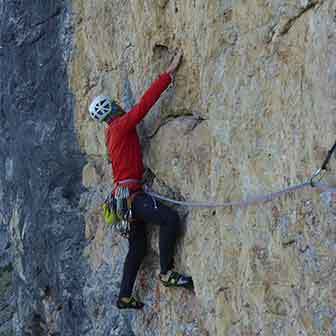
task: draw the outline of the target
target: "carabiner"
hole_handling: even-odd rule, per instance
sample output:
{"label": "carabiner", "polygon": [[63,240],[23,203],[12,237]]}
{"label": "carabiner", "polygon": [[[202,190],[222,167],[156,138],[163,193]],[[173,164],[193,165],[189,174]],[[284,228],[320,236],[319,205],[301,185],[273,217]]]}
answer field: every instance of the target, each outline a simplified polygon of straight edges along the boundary
{"label": "carabiner", "polygon": [[[326,170],[327,169],[320,168],[311,176],[310,181],[310,183],[311,187],[315,187],[315,185],[314,178],[315,180],[318,176],[318,182],[322,180],[321,179],[324,177]],[[322,172],[323,170],[323,174]]]}

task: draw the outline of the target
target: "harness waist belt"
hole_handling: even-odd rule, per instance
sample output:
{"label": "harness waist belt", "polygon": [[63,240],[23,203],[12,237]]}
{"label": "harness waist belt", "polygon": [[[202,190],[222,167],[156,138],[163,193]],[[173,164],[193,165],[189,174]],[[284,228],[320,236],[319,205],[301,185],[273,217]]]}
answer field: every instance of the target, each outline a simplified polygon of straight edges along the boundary
{"label": "harness waist belt", "polygon": [[124,179],[126,180],[122,180],[116,183],[117,185],[122,184],[127,184],[131,183],[138,184],[143,184],[141,180],[133,179]]}

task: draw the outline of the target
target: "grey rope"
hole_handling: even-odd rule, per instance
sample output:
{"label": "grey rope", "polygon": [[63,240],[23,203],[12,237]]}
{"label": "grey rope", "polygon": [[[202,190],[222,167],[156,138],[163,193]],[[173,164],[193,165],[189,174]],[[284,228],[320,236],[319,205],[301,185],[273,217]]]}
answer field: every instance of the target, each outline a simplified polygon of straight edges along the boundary
{"label": "grey rope", "polygon": [[315,182],[313,187],[311,187],[320,190],[318,191],[325,192],[329,192],[336,193],[336,189],[335,187],[331,187],[325,184],[323,184],[319,182]]}
{"label": "grey rope", "polygon": [[192,201],[188,202],[175,200],[161,195],[151,191],[146,186],[145,191],[146,193],[154,198],[174,204],[185,206],[191,208],[216,208],[220,207],[224,208],[229,207],[246,207],[260,203],[265,203],[270,202],[286,194],[295,192],[309,187],[311,190],[315,189],[319,190],[323,192],[336,192],[336,189],[320,183],[315,183],[313,187],[310,181],[289,187],[276,192],[271,193],[263,195],[252,197],[237,201],[230,201],[221,203],[217,202],[196,202]]}

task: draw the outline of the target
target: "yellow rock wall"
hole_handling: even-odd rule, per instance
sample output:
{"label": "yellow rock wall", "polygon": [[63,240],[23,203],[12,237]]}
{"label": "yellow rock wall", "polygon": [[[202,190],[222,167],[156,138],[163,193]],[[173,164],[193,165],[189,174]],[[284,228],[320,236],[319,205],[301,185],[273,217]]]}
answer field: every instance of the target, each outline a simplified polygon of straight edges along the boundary
{"label": "yellow rock wall", "polygon": [[[99,285],[114,284],[117,291],[127,244],[105,227],[97,209],[112,182],[111,167],[106,158],[103,127],[90,120],[87,110],[90,101],[95,95],[103,93],[114,96],[127,108],[137,100],[155,77],[166,68],[175,48],[183,48],[184,59],[176,77],[175,84],[152,110],[139,129],[143,143],[145,164],[155,176],[154,185],[158,191],[195,200],[236,200],[280,189],[306,180],[320,164],[335,139],[336,77],[336,7],[335,1],[255,0],[215,0],[211,1],[189,0],[91,0],[87,1],[73,0],[73,9],[76,32],[71,66],[71,86],[76,97],[76,124],[81,145],[88,158],[83,174],[83,183],[89,190],[83,197],[83,210],[86,214],[87,236],[90,242],[86,252],[93,271],[91,279],[110,273],[110,281]],[[196,296],[180,291],[166,291],[155,282],[158,269],[157,231],[151,232],[152,246],[137,283],[137,293],[148,303],[144,313],[126,316],[135,335],[285,335],[336,335],[336,299],[335,274],[336,252],[335,206],[333,194],[303,191],[269,203],[244,209],[231,208],[226,209],[181,211],[186,220],[186,231],[178,246],[177,267],[192,275],[196,286]],[[110,315],[102,313],[94,316],[98,335],[99,328]],[[327,180],[332,182],[332,171]]]}

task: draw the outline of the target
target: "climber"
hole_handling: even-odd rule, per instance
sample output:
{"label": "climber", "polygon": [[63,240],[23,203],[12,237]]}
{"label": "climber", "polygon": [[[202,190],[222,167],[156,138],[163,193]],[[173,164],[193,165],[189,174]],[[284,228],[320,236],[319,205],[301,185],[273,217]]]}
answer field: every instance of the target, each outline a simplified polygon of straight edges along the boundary
{"label": "climber", "polygon": [[138,271],[146,252],[146,223],[153,223],[159,225],[160,229],[159,235],[160,269],[159,280],[165,287],[182,287],[193,290],[193,281],[190,276],[186,276],[174,270],[173,258],[176,240],[180,229],[179,215],[172,209],[145,193],[141,182],[144,171],[141,148],[136,127],[157,101],[170,84],[180,64],[183,55],[182,51],[177,51],[167,70],[156,79],[137,104],[127,113],[113,100],[109,97],[103,96],[96,97],[90,105],[89,110],[91,116],[94,120],[106,122],[107,126],[105,131],[106,143],[112,165],[114,180],[114,188],[112,193],[115,194],[118,187],[127,188],[130,193],[132,201],[131,207],[133,220],[130,224],[130,230],[128,239],[129,247],[124,266],[119,297],[117,303],[119,309],[131,308],[140,310],[145,305],[132,295],[133,287]]}

